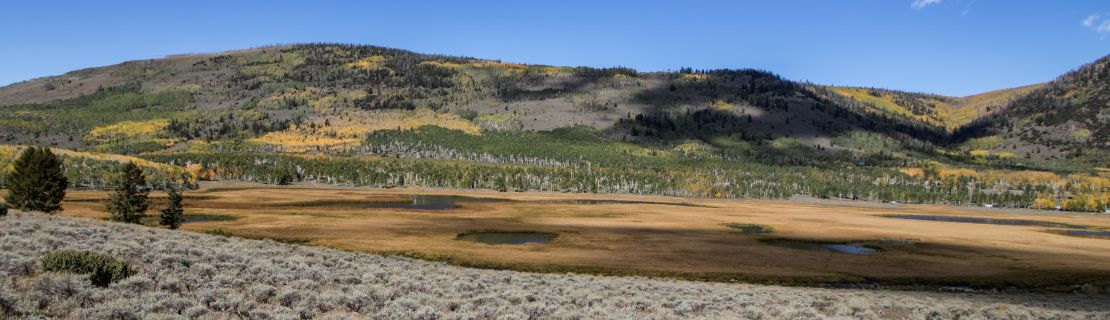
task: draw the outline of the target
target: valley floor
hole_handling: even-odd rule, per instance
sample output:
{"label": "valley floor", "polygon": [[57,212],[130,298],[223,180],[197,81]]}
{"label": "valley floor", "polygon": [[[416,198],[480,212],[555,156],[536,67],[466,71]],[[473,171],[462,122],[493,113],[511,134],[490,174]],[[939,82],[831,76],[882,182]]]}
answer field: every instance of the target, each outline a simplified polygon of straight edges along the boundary
{"label": "valley floor", "polygon": [[[322,248],[175,231],[78,218],[16,212],[0,219],[0,314],[0,318],[41,316],[82,319],[226,319],[230,318],[275,319],[321,318],[326,319],[366,318],[381,319],[558,319],[785,318],[795,319],[834,318],[922,319],[987,318],[1023,319],[1052,318],[1105,319],[1110,316],[1106,295],[1009,293],[1005,294],[975,294],[780,287],[763,285],[693,282],[659,279],[560,274],[542,274],[473,269],[405,258],[362,254]],[[92,287],[84,276],[40,272],[38,258],[52,250],[92,250],[132,262],[138,273],[107,288]]]}
{"label": "valley floor", "polygon": [[[724,200],[618,195],[544,193],[508,193],[431,189],[374,189],[303,185],[285,187],[221,182],[186,193],[184,230],[317,246],[384,255],[401,255],[465,266],[523,271],[664,277],[692,280],[821,286],[833,285],[899,287],[919,290],[947,287],[1103,292],[1110,290],[1110,216],[1037,212],[930,205],[904,205],[832,200],[790,201],[758,200]],[[108,195],[101,191],[69,191],[62,214],[99,219],[107,218],[104,205]],[[554,236],[545,243],[490,244],[460,240],[460,235],[494,231],[500,237]],[[1008,220],[1019,220],[1018,224],[991,224],[899,219],[890,215]],[[832,243],[848,244],[872,254],[849,254],[812,247]],[[1087,237],[1067,236],[1068,226],[1082,226],[1092,233]],[[151,215],[164,206],[164,195],[156,193]],[[745,225],[760,226],[771,232],[744,234]],[[146,222],[156,224],[156,216]]]}

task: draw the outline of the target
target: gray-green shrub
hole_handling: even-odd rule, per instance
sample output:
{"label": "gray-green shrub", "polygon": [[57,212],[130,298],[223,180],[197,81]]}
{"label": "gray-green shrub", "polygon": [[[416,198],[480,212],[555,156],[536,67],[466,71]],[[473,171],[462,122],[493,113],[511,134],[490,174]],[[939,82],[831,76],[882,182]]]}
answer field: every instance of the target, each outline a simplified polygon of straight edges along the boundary
{"label": "gray-green shrub", "polygon": [[[0,220],[0,319],[237,319],[526,319],[530,317],[545,319],[869,319],[881,318],[914,319],[1110,319],[1105,294],[1047,294],[1018,292],[973,294],[959,293],[785,287],[734,283],[709,283],[633,277],[612,277],[566,274],[537,274],[508,271],[471,269],[393,256],[378,256],[321,248],[193,233],[37,213],[26,213]],[[85,276],[70,273],[36,272],[39,258],[56,250],[90,250],[107,253],[131,263],[136,275],[104,288],[89,284]]]}
{"label": "gray-green shrub", "polygon": [[81,274],[89,274],[90,281],[95,285],[105,287],[114,282],[127,278],[134,273],[127,262],[118,260],[112,257],[89,251],[79,251],[63,250],[48,253],[42,257],[41,262],[43,271],[67,272]]}

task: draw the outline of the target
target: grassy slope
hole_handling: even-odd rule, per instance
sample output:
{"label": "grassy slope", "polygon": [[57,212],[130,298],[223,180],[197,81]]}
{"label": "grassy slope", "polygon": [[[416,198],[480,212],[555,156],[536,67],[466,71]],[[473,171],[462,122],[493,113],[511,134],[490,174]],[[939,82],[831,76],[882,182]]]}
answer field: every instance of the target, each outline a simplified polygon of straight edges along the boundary
{"label": "grassy slope", "polygon": [[997,90],[988,92],[959,98],[960,102],[956,112],[951,115],[951,122],[955,123],[966,124],[971,122],[981,117],[1004,110],[1010,102],[1037,89],[1044,87],[1047,83],[1041,83],[1026,86]]}
{"label": "grassy slope", "polygon": [[[1047,84],[1043,83],[998,90],[962,97],[950,97],[928,94],[902,92],[889,90],[848,87],[828,87],[833,91],[839,94],[856,100],[871,106],[881,111],[889,112],[923,122],[953,129],[960,127],[980,118],[1000,111],[1006,108],[1011,101],[1042,87]],[[911,106],[907,105],[897,98],[901,95],[920,100],[926,108],[926,112],[914,112]]]}
{"label": "grassy slope", "polygon": [[[791,318],[848,317],[881,318],[965,317],[1008,318],[1032,316],[1046,318],[1097,318],[1110,316],[1101,296],[1009,294],[954,294],[793,288],[752,285],[703,283],[632,278],[525,273],[468,269],[395,257],[383,257],[277,243],[163,230],[80,219],[16,213],[0,219],[0,278],[9,285],[0,286],[0,316],[22,317],[117,318],[241,317],[282,319],[308,317],[432,318],[451,319],[543,316],[558,318]],[[84,276],[41,272],[36,261],[50,250],[94,250],[130,262],[139,273],[107,288],[92,287]]]}

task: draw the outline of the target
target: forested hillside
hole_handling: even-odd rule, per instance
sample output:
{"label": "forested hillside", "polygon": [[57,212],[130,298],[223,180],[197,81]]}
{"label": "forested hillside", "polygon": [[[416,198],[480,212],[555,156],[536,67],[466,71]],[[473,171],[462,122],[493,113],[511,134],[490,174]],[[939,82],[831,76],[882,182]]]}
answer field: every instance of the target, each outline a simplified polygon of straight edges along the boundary
{"label": "forested hillside", "polygon": [[1041,159],[1071,159],[1100,167],[1110,167],[1110,116],[1110,57],[1105,57],[1062,76],[1048,85],[1019,98],[1006,110],[989,119],[989,128],[978,133],[991,138],[996,137],[1003,141],[1000,149],[1005,149],[1007,143],[1011,149],[1031,149]]}
{"label": "forested hillside", "polygon": [[[306,44],[128,62],[21,82],[0,89],[0,144],[45,145],[85,152],[126,155],[161,163],[171,179],[185,184],[197,179],[239,179],[281,184],[302,181],[353,185],[437,187],[654,194],[714,197],[786,197],[798,195],[892,201],[979,204],[1103,211],[1110,201],[1107,165],[1107,71],[1105,58],[1049,83],[959,98],[879,89],[829,87],[791,81],[761,70],[678,70],[671,72],[640,72],[625,67],[599,68],[529,65],[462,57],[422,54],[375,46]],[[93,171],[76,180],[95,188],[103,179]],[[74,171],[90,165],[73,161]]]}

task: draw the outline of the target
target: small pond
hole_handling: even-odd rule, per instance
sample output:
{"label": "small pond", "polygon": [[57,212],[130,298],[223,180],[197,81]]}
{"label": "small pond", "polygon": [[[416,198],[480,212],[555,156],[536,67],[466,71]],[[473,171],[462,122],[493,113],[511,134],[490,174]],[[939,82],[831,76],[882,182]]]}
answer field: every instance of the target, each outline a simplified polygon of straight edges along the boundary
{"label": "small pond", "polygon": [[472,232],[459,234],[455,240],[459,240],[498,245],[499,244],[508,244],[517,245],[533,243],[546,243],[557,237],[557,234],[550,233],[530,232],[512,232],[492,231],[488,232]]}
{"label": "small pond", "polygon": [[813,242],[782,239],[769,239],[761,241],[767,244],[777,246],[795,249],[805,250],[830,252],[847,254],[864,255],[873,254],[879,252],[879,249],[872,248],[859,243],[831,243]]}
{"label": "small pond", "polygon": [[461,203],[496,202],[507,201],[502,199],[468,197],[464,196],[444,195],[406,195],[403,199],[393,200],[320,200],[300,202],[293,204],[294,206],[307,207],[328,207],[361,208],[398,209],[431,210],[446,210],[458,208]]}
{"label": "small pond", "polygon": [[747,235],[764,234],[773,232],[773,228],[764,225],[752,224],[727,223],[723,225],[733,230],[732,231]]}

